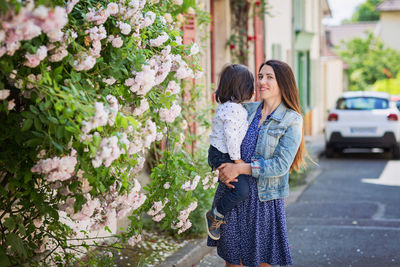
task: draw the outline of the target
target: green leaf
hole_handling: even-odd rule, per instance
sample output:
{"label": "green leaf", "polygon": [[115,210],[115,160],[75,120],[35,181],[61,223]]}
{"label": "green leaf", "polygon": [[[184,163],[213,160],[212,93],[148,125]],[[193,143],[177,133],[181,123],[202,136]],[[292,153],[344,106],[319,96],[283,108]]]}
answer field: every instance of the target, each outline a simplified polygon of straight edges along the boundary
{"label": "green leaf", "polygon": [[49,121],[45,115],[41,114],[39,116],[40,121],[44,124],[49,124]]}
{"label": "green leaf", "polygon": [[57,118],[53,117],[54,116],[49,116],[48,119],[49,121],[55,124],[58,124],[58,122]]}
{"label": "green leaf", "polygon": [[9,217],[5,219],[4,222],[4,226],[11,231],[13,231],[15,229],[16,225],[16,223],[13,217]]}
{"label": "green leaf", "polygon": [[34,136],[39,137],[43,137],[46,135],[42,133],[44,132],[31,131]]}
{"label": "green leaf", "polygon": [[63,69],[63,65],[60,65],[60,66],[53,70],[53,77],[57,76],[57,75],[61,74],[61,73]]}
{"label": "green leaf", "polygon": [[24,143],[26,146],[30,147],[34,147],[40,145],[43,141],[43,139],[41,138],[33,138],[29,140]]}
{"label": "green leaf", "polygon": [[112,233],[111,229],[107,226],[105,226],[104,230],[108,231],[111,235]]}
{"label": "green leaf", "polygon": [[37,115],[40,113],[39,111],[35,106],[31,105],[29,106],[31,107],[29,107],[32,112]]}
{"label": "green leaf", "polygon": [[5,191],[4,187],[0,187],[0,194],[3,196],[7,196],[8,194],[6,190]]}
{"label": "green leaf", "polygon": [[74,208],[75,212],[79,212],[77,211],[81,210],[82,206],[86,201],[86,200],[83,195],[76,195],[75,198],[76,200],[74,204]]}
{"label": "green leaf", "polygon": [[66,130],[72,133],[76,133],[78,131],[75,127],[71,126],[65,126],[65,130]]}
{"label": "green leaf", "polygon": [[60,126],[58,126],[56,130],[56,136],[59,140],[60,139],[63,137],[64,133],[64,127]]}
{"label": "green leaf", "polygon": [[42,129],[42,125],[39,119],[37,118],[35,118],[34,121],[34,125],[36,130],[41,131]]}
{"label": "green leaf", "polygon": [[0,248],[0,266],[6,267],[11,266],[10,259],[9,261],[8,257],[5,252],[3,248]]}
{"label": "green leaf", "polygon": [[49,109],[51,107],[52,103],[50,101],[46,101],[44,107],[46,108],[44,109]]}
{"label": "green leaf", "polygon": [[20,223],[18,228],[21,234],[24,236],[26,235],[26,230],[23,224],[21,223]]}
{"label": "green leaf", "polygon": [[14,233],[9,233],[6,238],[6,244],[9,246],[11,246],[11,250],[24,258],[28,257],[27,256],[27,253],[23,242],[21,238],[19,237]]}
{"label": "green leaf", "polygon": [[175,30],[173,31],[172,32],[171,30],[170,35],[175,37],[177,36],[180,36],[180,32]]}
{"label": "green leaf", "polygon": [[99,184],[99,188],[101,192],[102,193],[103,193],[107,190],[106,189],[103,183],[100,182]]}
{"label": "green leaf", "polygon": [[33,123],[33,120],[31,119],[26,119],[23,123],[21,129],[22,132],[26,131],[30,129]]}
{"label": "green leaf", "polygon": [[137,127],[139,126],[139,124],[133,117],[129,116],[130,117],[127,117],[130,122],[131,122],[132,126]]}
{"label": "green leaf", "polygon": [[55,103],[55,109],[58,111],[62,111],[64,107],[63,102],[61,101],[59,101]]}
{"label": "green leaf", "polygon": [[63,152],[64,150],[62,146],[54,141],[53,139],[51,142],[59,151],[60,149],[60,152]]}
{"label": "green leaf", "polygon": [[42,101],[39,105],[40,110],[43,111],[45,110],[45,103],[43,102]]}
{"label": "green leaf", "polygon": [[70,191],[75,192],[80,184],[78,181],[75,181],[71,183],[68,187]]}
{"label": "green leaf", "polygon": [[27,111],[22,111],[21,114],[24,118],[31,119],[33,119],[35,117],[31,112]]}

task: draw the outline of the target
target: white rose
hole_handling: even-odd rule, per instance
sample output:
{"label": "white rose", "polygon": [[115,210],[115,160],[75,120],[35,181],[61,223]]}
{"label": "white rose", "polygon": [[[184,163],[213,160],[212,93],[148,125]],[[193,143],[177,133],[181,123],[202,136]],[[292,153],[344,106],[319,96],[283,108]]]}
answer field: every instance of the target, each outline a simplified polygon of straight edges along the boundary
{"label": "white rose", "polygon": [[119,11],[119,9],[118,4],[114,3],[109,3],[107,6],[107,12],[111,15],[116,15]]}

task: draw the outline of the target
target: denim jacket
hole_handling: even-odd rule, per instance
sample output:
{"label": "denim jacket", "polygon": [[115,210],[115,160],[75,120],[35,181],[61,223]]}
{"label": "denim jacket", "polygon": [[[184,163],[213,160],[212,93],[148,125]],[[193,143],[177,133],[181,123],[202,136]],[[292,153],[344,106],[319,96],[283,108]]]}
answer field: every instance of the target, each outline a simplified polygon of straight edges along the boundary
{"label": "denim jacket", "polygon": [[[265,201],[287,197],[289,194],[289,170],[300,145],[303,131],[302,132],[303,119],[301,115],[290,109],[282,102],[270,117],[264,121],[260,127],[255,153],[251,160],[252,176],[257,180],[258,194],[260,201]],[[248,120],[250,124],[256,113],[258,107],[262,102],[243,103],[248,113]]]}

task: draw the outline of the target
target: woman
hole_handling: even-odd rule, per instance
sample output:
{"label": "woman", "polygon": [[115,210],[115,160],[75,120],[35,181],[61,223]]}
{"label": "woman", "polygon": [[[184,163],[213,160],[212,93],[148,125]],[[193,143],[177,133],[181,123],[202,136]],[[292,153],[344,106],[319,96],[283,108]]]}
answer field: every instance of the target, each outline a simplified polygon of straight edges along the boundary
{"label": "woman", "polygon": [[258,76],[257,86],[260,91],[261,102],[243,104],[248,113],[249,128],[241,146],[241,156],[244,163],[224,163],[219,168],[220,173],[219,177],[221,182],[215,195],[214,202],[220,198],[239,174],[243,174],[248,176],[250,189],[249,197],[238,205],[229,213],[225,217],[226,224],[221,224],[221,236],[219,242],[208,238],[208,246],[217,246],[217,252],[226,262],[226,267],[241,266],[257,266],[264,267],[272,265],[287,265],[292,264],[288,243],[284,205],[284,199],[289,193],[289,186],[288,182],[290,170],[298,170],[304,163],[305,146],[303,134],[303,123],[299,101],[299,95],[292,70],[286,63],[275,60],[269,60],[261,65]]}

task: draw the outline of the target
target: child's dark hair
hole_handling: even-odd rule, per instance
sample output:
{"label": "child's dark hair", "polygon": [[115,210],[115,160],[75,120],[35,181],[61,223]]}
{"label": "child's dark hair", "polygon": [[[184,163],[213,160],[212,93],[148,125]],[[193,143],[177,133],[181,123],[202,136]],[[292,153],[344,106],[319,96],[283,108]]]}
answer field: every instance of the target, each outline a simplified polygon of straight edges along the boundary
{"label": "child's dark hair", "polygon": [[221,72],[218,87],[215,93],[216,101],[219,103],[224,103],[228,101],[239,103],[244,102],[242,101],[250,100],[253,95],[254,89],[254,75],[250,72],[246,66],[238,64],[227,64]]}

